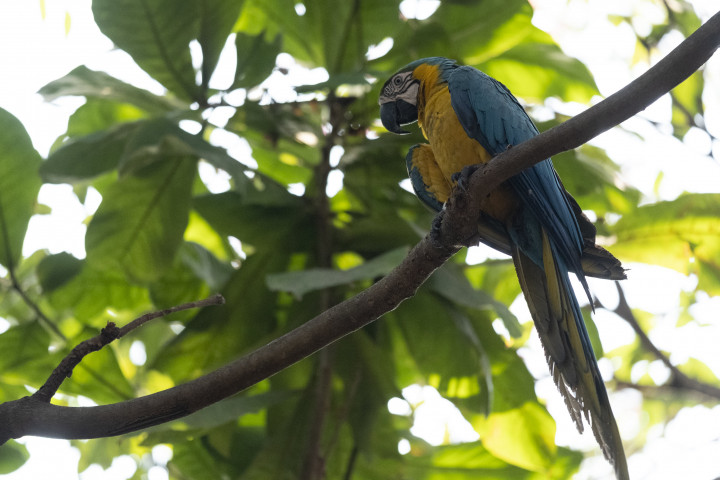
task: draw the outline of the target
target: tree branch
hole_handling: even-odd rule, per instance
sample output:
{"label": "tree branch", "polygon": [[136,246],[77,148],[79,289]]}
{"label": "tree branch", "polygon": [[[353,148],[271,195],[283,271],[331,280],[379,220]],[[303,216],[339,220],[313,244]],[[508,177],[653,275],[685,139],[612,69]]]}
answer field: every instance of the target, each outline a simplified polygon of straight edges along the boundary
{"label": "tree branch", "polygon": [[82,342],[73,348],[71,352],[63,359],[40,389],[32,395],[31,399],[45,402],[49,402],[61,385],[63,381],[71,376],[74,369],[82,360],[88,354],[99,350],[116,339],[120,338],[149,321],[179,311],[213,305],[223,304],[225,300],[220,293],[206,299],[187,303],[159,311],[148,313],[132,321],[120,329],[113,322],[109,322],[98,335]]}
{"label": "tree branch", "polygon": [[[708,397],[716,399],[720,399],[720,388],[713,385],[701,382],[688,376],[672,363],[666,354],[657,348],[639,324],[628,303],[623,290],[619,282],[615,282],[619,297],[619,302],[614,311],[617,315],[627,322],[638,336],[641,344],[646,350],[650,352],[666,366],[670,370],[671,374],[670,380],[663,385],[657,387],[688,390],[700,393]],[[639,389],[636,385],[625,382],[619,382],[624,386]]]}
{"label": "tree branch", "polygon": [[439,243],[426,236],[391,273],[361,293],[329,309],[301,326],[243,357],[193,381],[147,396],[115,404],[92,407],[60,407],[28,397],[0,405],[0,445],[8,439],[28,435],[64,438],[93,438],[111,436],[135,431],[185,416],[242,390],[274,374],[352,332],[372,322],[412,296],[429,275],[475,236],[475,225],[478,214],[477,199],[513,175],[552,155],[574,148],[634,115],[678,84],[705,63],[720,44],[720,14],[716,14],[664,59],[622,90],[570,120],[499,155],[471,177],[467,194],[455,191],[447,205]]}

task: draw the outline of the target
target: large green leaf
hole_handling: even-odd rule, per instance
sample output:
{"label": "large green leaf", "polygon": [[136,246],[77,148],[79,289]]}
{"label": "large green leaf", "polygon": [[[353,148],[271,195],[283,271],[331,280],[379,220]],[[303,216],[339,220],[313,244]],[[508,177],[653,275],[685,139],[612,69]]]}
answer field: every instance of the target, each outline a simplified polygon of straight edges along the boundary
{"label": "large green leaf", "polygon": [[[221,234],[234,236],[256,248],[268,249],[279,248],[290,250],[302,250],[308,247],[313,226],[304,202],[298,197],[292,195],[269,180],[263,190],[248,189],[245,195],[233,192],[202,196],[195,199],[194,208]],[[293,242],[281,246],[278,241],[285,239],[289,233],[293,233]]]}
{"label": "large green leaf", "polygon": [[300,271],[285,272],[269,275],[266,280],[269,289],[276,291],[285,291],[291,293],[298,298],[311,291],[347,284],[358,281],[372,279],[386,275],[403,260],[407,253],[408,248],[400,248],[386,253],[370,260],[357,267],[347,270],[322,269],[318,268]]}
{"label": "large green leaf", "polygon": [[[423,374],[425,381],[436,387],[442,393],[452,392],[455,384],[460,381],[468,386],[466,396],[478,394],[480,385],[488,385],[482,377],[486,373],[482,367],[483,363],[476,345],[467,336],[463,328],[454,321],[447,302],[423,288],[411,299],[403,303],[393,312],[386,314],[386,321],[393,322],[394,328],[399,328],[401,335],[396,337],[396,342],[402,342],[396,349],[395,355],[410,354],[412,360],[419,372]],[[409,359],[396,358],[396,362],[400,365]],[[415,382],[424,380],[415,378]]]}
{"label": "large green leaf", "polygon": [[41,161],[40,155],[34,150],[29,136],[20,121],[7,111],[0,109],[0,263],[8,268],[15,268],[21,257],[22,247],[28,223],[33,212],[41,183],[37,171]]}
{"label": "large green leaf", "polygon": [[583,455],[565,450],[553,459],[554,464],[540,475],[503,461],[492,454],[479,442],[454,445],[447,445],[433,448],[419,441],[413,441],[411,453],[403,456],[360,456],[352,479],[365,480],[391,480],[399,478],[411,478],[417,480],[532,480],[541,478],[545,479],[562,480],[570,478],[576,472]]}
{"label": "large green leaf", "polygon": [[[50,270],[49,275],[53,278],[63,281],[61,285],[49,292],[49,302],[58,311],[70,311],[72,315],[83,323],[89,324],[102,328],[108,319],[97,317],[108,308],[117,311],[137,311],[150,308],[148,294],[146,289],[130,283],[122,271],[111,269],[101,269],[82,260],[82,266],[81,271],[67,280],[66,276],[75,268],[70,261],[68,266],[56,265],[48,266]],[[62,271],[54,270],[62,266]]]}
{"label": "large green leaf", "polygon": [[[559,47],[553,43],[531,42],[519,44],[501,55],[477,66],[487,74],[501,81],[517,96],[538,102],[552,96],[560,97],[564,101],[589,102],[592,96],[599,93],[589,70],[578,60],[564,55]],[[547,35],[539,33],[535,36]]]}
{"label": "large green leaf", "polygon": [[60,287],[69,281],[82,270],[83,261],[66,252],[47,256],[41,260],[36,269],[38,280],[44,292],[48,293]]}
{"label": "large green leaf", "polygon": [[77,466],[78,472],[82,472],[94,464],[108,470],[112,465],[115,458],[128,452],[132,447],[132,443],[123,437],[108,437],[104,438],[100,438],[89,441],[72,441],[73,448],[77,448],[81,455]]}
{"label": "large green leaf", "polygon": [[95,0],[92,5],[93,14],[100,30],[114,42],[117,46],[130,54],[138,65],[177,96],[187,100],[204,102],[202,93],[195,81],[195,75],[190,56],[189,43],[199,35],[200,2],[195,0],[179,2],[172,0]]}
{"label": "large green leaf", "polygon": [[213,290],[218,291],[224,286],[231,276],[234,270],[229,264],[222,262],[208,250],[199,244],[191,242],[185,242],[181,247],[178,253],[180,259],[194,274],[197,278],[201,279]]}
{"label": "large green leaf", "polygon": [[232,88],[249,88],[258,85],[270,75],[275,66],[275,61],[277,56],[281,50],[281,36],[278,34],[272,42],[266,41],[265,31],[253,36],[238,32],[236,35],[235,43],[237,55],[237,62],[235,76]]}
{"label": "large green leaf", "polygon": [[29,458],[29,454],[25,446],[18,443],[13,440],[9,441],[0,447],[0,474],[8,474],[20,468]]}
{"label": "large green leaf", "polygon": [[476,416],[473,426],[478,432],[484,446],[494,455],[511,464],[536,472],[546,472],[552,467],[557,449],[555,442],[555,422],[545,409],[536,402],[527,402],[520,407],[500,412],[494,412],[486,417]]}
{"label": "large green leaf", "polygon": [[87,228],[86,247],[89,263],[103,269],[121,268],[131,279],[140,282],[153,281],[162,276],[172,263],[187,224],[190,205],[190,190],[196,171],[196,161],[190,157],[161,157],[153,164],[140,171],[135,175],[121,178],[104,192],[103,202]]}
{"label": "large green leaf", "polygon": [[48,354],[50,339],[49,335],[37,321],[12,327],[0,335],[0,347],[4,353],[0,361],[0,379],[5,383],[39,386],[46,380],[59,360],[57,354],[53,355]]}
{"label": "large green leaf", "polygon": [[72,114],[68,122],[66,137],[71,138],[89,135],[102,130],[110,129],[120,124],[138,121],[149,116],[144,110],[130,103],[120,103],[116,101],[94,98],[91,97]]}
{"label": "large green leaf", "polygon": [[610,227],[611,232],[617,239],[612,248],[614,254],[625,261],[633,261],[664,266],[686,274],[692,272],[697,273],[699,281],[698,287],[712,294],[720,294],[720,221],[720,194],[686,194],[673,201],[663,202],[644,206],[620,219],[616,224]]}
{"label": "large green leaf", "polygon": [[137,129],[143,125],[137,122],[118,124],[107,130],[100,131],[69,140],[51,154],[48,158],[40,167],[40,173],[44,181],[51,183],[59,183],[74,182],[94,178],[117,167],[125,151],[125,146],[128,140]]}
{"label": "large green leaf", "polygon": [[462,271],[451,264],[446,264],[435,272],[429,282],[429,286],[438,293],[458,305],[478,309],[492,309],[499,315],[511,335],[516,338],[521,336],[522,330],[517,319],[508,309],[505,305],[499,302],[483,291],[474,289],[470,284]]}
{"label": "large green leaf", "polygon": [[271,36],[282,33],[283,37],[283,50],[289,53],[299,60],[315,66],[323,67],[331,74],[358,70],[365,63],[365,54],[369,46],[378,43],[397,26],[398,1],[373,0],[346,2],[336,2],[332,0],[309,0],[302,3],[306,12],[301,16],[295,12],[295,0],[280,0],[271,2],[260,0],[249,0],[240,21],[240,30],[250,34],[257,34],[266,29]]}
{"label": "large green leaf", "polygon": [[268,290],[263,280],[267,274],[283,270],[287,265],[289,252],[280,250],[264,249],[249,257],[221,291],[226,300],[226,305],[204,309],[187,324],[187,328],[161,351],[152,367],[170,376],[178,382],[188,380],[219,366],[238,356],[249,348],[270,339],[268,335],[276,329],[275,311],[277,294]]}
{"label": "large green leaf", "polygon": [[674,129],[674,135],[681,139],[684,135],[695,122],[696,115],[702,115],[704,110],[702,97],[705,85],[704,77],[702,71],[697,71],[671,91],[671,97],[673,102],[672,111],[672,122]]}
{"label": "large green leaf", "polygon": [[209,81],[218,61],[220,54],[239,15],[243,4],[243,0],[199,0],[200,14],[200,24],[198,40],[202,50],[203,57],[202,61],[201,74],[203,90],[207,90]]}
{"label": "large green leaf", "polygon": [[92,70],[84,66],[79,66],[60,79],[54,80],[40,89],[39,93],[48,101],[65,96],[83,96],[90,98],[109,100],[119,103],[127,103],[138,107],[151,114],[162,114],[173,110],[189,108],[186,103],[167,97],[158,96],[146,90],[131,85],[104,72]]}
{"label": "large green leaf", "polygon": [[553,157],[553,162],[565,187],[574,197],[582,208],[586,210],[592,210],[599,216],[604,216],[607,212],[620,213],[626,213],[635,208],[640,198],[639,191],[629,186],[620,187],[619,168],[601,149],[588,145],[584,145],[578,149],[564,152]]}
{"label": "large green leaf", "polygon": [[185,428],[212,428],[230,422],[236,422],[238,418],[244,415],[259,412],[273,405],[283,402],[296,395],[296,392],[284,391],[268,391],[268,392],[251,395],[242,394],[231,397],[209,406],[182,419],[153,427],[148,431],[157,432],[180,427]]}

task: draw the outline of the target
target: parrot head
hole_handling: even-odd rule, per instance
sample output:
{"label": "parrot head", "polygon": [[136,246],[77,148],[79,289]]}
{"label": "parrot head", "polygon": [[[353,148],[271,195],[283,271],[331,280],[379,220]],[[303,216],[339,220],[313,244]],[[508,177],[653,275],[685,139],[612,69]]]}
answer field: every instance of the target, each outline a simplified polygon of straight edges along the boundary
{"label": "parrot head", "polygon": [[405,66],[386,81],[382,88],[379,100],[381,122],[388,131],[398,134],[409,134],[400,126],[411,124],[418,120],[418,95],[421,82],[416,73],[417,68],[424,65],[436,66],[440,70],[449,65],[455,65],[454,61],[439,57],[431,57],[417,60]]}
{"label": "parrot head", "polygon": [[405,134],[409,133],[401,128],[401,125],[405,125],[410,124],[418,120],[417,99],[420,82],[414,78],[412,70],[405,70],[397,73],[387,80],[382,89],[379,100],[381,121],[388,131],[398,134]]}

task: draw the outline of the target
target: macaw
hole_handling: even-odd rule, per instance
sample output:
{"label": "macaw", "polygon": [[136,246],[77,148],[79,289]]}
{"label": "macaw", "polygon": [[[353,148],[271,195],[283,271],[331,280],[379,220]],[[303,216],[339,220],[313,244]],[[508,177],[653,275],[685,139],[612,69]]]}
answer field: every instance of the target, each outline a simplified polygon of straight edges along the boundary
{"label": "macaw", "polygon": [[[613,466],[618,479],[628,479],[626,459],[617,426],[584,322],[579,304],[570,284],[569,271],[576,275],[590,299],[586,276],[618,280],[626,277],[619,260],[595,243],[596,230],[574,199],[564,188],[550,160],[546,159],[514,176],[486,195],[480,202],[481,217],[478,221],[478,232],[482,242],[512,256],[518,278],[545,352],[553,378],[579,431],[583,432],[583,418],[590,425],[605,456]],[[408,133],[400,127],[417,121],[428,143],[412,146],[405,159],[413,190],[421,201],[434,210],[441,211],[454,186],[472,173],[472,166],[485,163],[498,154],[538,134],[538,130],[517,100],[504,85],[475,68],[457,65],[455,61],[440,57],[415,60],[389,78],[382,88],[379,100],[382,124],[390,131],[399,134]]]}

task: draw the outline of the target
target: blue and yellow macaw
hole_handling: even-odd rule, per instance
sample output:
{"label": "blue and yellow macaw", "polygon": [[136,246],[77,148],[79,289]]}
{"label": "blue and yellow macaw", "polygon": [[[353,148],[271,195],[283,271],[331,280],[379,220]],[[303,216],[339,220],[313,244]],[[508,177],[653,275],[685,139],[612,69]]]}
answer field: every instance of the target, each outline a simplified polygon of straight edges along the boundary
{"label": "blue and yellow macaw", "polygon": [[[512,256],[520,284],[545,351],[552,375],[580,432],[583,432],[583,416],[590,425],[605,456],[613,465],[618,479],[628,479],[627,464],[621,440],[583,319],[579,304],[570,284],[568,272],[575,273],[590,298],[586,275],[609,279],[622,279],[626,277],[620,262],[608,252],[595,244],[596,229],[563,186],[550,160],[546,159],[514,176],[481,200],[482,215],[478,222],[479,235],[483,242]],[[447,58],[433,57],[412,62],[391,77],[383,86],[380,97],[382,123],[389,131],[400,134],[407,133],[400,127],[417,121],[428,143],[412,146],[406,158],[408,171],[414,190],[421,201],[436,211],[441,211],[457,181],[472,172],[467,167],[488,162],[494,156],[538,134],[538,130],[516,99],[504,85],[472,67],[460,66]]]}

